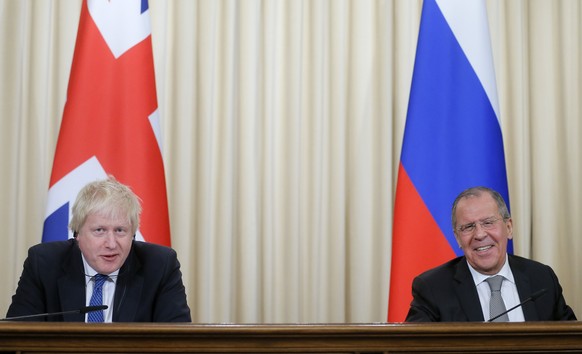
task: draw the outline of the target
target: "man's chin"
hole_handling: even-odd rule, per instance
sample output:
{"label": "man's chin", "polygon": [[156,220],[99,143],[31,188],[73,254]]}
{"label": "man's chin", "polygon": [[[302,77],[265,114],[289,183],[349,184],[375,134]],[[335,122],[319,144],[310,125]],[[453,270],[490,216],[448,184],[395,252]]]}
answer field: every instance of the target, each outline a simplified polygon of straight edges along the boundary
{"label": "man's chin", "polygon": [[497,274],[500,269],[500,268],[496,262],[478,262],[473,265],[473,266],[477,271],[483,274],[490,275]]}
{"label": "man's chin", "polygon": [[118,263],[111,264],[107,263],[109,264],[102,264],[97,268],[95,269],[99,272],[97,273],[108,275],[114,272],[120,268],[120,265],[116,264]]}

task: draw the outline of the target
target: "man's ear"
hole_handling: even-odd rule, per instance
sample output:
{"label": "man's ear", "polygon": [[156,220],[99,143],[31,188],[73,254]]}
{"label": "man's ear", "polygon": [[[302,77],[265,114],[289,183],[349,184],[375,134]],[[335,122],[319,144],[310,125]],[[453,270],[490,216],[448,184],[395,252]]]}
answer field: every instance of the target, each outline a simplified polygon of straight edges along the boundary
{"label": "man's ear", "polygon": [[512,239],[513,237],[513,226],[512,219],[510,218],[506,221],[505,222],[505,226],[507,227],[508,233],[508,239]]}
{"label": "man's ear", "polygon": [[459,248],[462,248],[461,243],[458,236],[455,229],[454,231],[453,229],[453,232],[455,237],[455,241],[456,239]]}

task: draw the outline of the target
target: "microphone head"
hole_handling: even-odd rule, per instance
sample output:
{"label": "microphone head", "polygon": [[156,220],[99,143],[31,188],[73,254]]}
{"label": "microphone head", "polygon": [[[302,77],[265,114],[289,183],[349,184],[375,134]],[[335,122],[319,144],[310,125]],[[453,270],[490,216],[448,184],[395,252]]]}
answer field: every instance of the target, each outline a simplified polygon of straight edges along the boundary
{"label": "microphone head", "polygon": [[89,312],[104,310],[108,308],[108,306],[106,305],[98,305],[96,306],[87,306],[80,309],[79,311],[81,314],[85,314]]}

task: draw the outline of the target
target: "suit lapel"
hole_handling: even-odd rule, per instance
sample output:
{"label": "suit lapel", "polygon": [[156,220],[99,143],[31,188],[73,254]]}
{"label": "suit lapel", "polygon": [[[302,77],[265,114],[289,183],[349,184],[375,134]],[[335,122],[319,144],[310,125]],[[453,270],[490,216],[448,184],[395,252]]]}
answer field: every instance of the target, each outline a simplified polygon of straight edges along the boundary
{"label": "suit lapel", "polygon": [[[528,297],[532,294],[529,276],[528,275],[519,259],[509,255],[509,259],[508,257],[510,267],[513,274],[519,296],[520,302],[522,302]],[[535,321],[539,320],[538,312],[534,303],[530,301],[522,306],[525,321]]]}
{"label": "suit lapel", "polygon": [[138,309],[139,301],[143,287],[144,280],[142,275],[138,272],[141,266],[141,264],[134,251],[134,245],[132,245],[132,249],[125,263],[120,270],[114,298],[114,303],[113,322],[134,322],[135,320]]}
{"label": "suit lapel", "polygon": [[[68,256],[62,264],[62,276],[57,280],[61,310],[65,311],[80,309],[86,305],[85,280],[83,263],[80,250],[76,244],[76,241],[70,241],[75,243],[71,248]],[[73,314],[67,314],[63,316],[65,322],[84,322],[85,318],[85,314],[75,313]]]}
{"label": "suit lapel", "polygon": [[456,281],[455,284],[455,291],[459,300],[459,302],[466,316],[468,321],[478,321],[483,322],[484,320],[480,302],[473,278],[470,273],[465,257],[462,257],[455,267],[456,268],[454,277]]}

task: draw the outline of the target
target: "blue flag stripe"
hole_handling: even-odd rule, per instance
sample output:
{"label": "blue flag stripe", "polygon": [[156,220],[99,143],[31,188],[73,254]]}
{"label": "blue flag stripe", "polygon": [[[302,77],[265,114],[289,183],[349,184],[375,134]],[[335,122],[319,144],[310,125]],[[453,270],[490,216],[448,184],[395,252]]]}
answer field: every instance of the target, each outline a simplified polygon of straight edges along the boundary
{"label": "blue flag stripe", "polygon": [[66,240],[68,237],[69,208],[69,203],[65,203],[46,218],[44,224],[42,238],[42,242],[49,242],[53,241]]}

